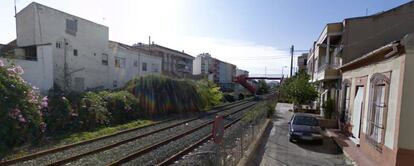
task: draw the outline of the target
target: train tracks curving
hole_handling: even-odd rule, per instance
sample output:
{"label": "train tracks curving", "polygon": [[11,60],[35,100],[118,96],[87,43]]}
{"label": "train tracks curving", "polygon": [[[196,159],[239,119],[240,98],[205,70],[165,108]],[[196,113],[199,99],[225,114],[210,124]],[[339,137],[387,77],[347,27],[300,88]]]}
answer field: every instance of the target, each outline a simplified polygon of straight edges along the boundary
{"label": "train tracks curving", "polygon": [[[217,114],[223,114],[229,117],[234,116],[238,113],[253,105],[252,100],[243,101],[222,106],[216,107],[216,110],[199,117],[182,120],[172,120],[165,122],[157,123],[144,127],[132,129],[125,131],[91,140],[81,142],[39,152],[26,156],[11,160],[0,162],[0,165],[109,165],[107,164],[117,165],[131,161],[145,152],[150,152],[158,147],[165,145],[188,135],[211,124],[211,119]],[[126,156],[133,156],[126,159],[122,159]]]}

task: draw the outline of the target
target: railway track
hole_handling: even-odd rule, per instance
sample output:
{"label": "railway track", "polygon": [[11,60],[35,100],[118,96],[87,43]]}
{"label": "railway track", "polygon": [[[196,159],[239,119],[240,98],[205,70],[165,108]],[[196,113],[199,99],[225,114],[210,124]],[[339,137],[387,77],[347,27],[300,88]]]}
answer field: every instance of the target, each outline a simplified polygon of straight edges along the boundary
{"label": "railway track", "polygon": [[[167,165],[174,161],[182,155],[190,150],[197,145],[211,138],[211,129],[214,118],[201,124],[184,131],[178,134],[173,135],[156,143],[150,145],[146,147],[133,152],[128,155],[113,162],[107,165],[109,166],[122,165]],[[225,127],[228,127],[240,120],[244,113],[250,109],[256,103],[251,103],[231,113],[224,115],[225,119]]]}
{"label": "railway track", "polygon": [[128,143],[134,141],[148,137],[155,134],[178,128],[187,128],[189,123],[194,123],[202,119],[215,114],[220,113],[242,106],[252,100],[250,99],[213,108],[215,110],[199,117],[183,120],[172,120],[165,122],[157,123],[147,126],[128,130],[95,139],[73,144],[63,146],[47,150],[42,151],[29,155],[11,160],[4,161],[0,162],[0,165],[57,165],[70,164],[70,162],[83,158],[83,157],[93,155]]}

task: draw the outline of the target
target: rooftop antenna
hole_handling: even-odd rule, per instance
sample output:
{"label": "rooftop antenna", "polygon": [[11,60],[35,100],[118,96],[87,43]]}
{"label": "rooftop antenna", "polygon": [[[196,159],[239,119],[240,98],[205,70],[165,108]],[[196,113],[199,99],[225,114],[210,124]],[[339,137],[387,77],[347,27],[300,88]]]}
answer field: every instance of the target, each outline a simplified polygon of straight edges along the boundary
{"label": "rooftop antenna", "polygon": [[16,0],[14,0],[14,6],[15,16],[14,14],[15,18],[15,22],[16,26],[15,25],[16,29],[16,42],[17,44],[18,34],[17,29],[18,31],[17,25],[18,27],[17,20],[17,13]]}
{"label": "rooftop antenna", "polygon": [[14,5],[15,17],[17,13],[16,3],[16,0],[14,0]]}

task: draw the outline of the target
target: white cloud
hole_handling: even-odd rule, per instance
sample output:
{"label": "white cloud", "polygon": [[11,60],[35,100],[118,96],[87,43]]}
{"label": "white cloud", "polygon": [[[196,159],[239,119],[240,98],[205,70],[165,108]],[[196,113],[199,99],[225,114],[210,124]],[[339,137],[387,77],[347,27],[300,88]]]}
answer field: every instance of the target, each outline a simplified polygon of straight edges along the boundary
{"label": "white cloud", "polygon": [[[265,74],[265,68],[267,68],[267,74],[282,74],[282,66],[290,66],[290,58],[288,50],[281,50],[274,47],[263,45],[258,45],[252,42],[234,40],[224,39],[220,39],[205,37],[175,37],[171,36],[169,37],[165,36],[160,39],[154,37],[155,43],[180,50],[184,50],[191,55],[196,56],[201,53],[210,53],[214,57],[219,59],[236,65],[240,68],[248,71],[253,74]],[[284,69],[285,74],[287,73],[288,69]],[[294,62],[294,67],[296,63]]]}

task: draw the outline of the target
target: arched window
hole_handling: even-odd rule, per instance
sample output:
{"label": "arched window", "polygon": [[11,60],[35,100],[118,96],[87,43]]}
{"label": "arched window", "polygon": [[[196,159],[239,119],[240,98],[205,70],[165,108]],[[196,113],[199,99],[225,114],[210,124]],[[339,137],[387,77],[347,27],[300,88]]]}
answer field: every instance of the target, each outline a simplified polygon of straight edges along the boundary
{"label": "arched window", "polygon": [[388,103],[389,88],[390,82],[389,73],[376,73],[371,76],[370,82],[370,89],[369,106],[369,110],[367,120],[367,138],[372,144],[376,146],[379,151],[381,148],[384,143],[385,132],[386,126],[386,119],[387,115]]}
{"label": "arched window", "polygon": [[342,91],[341,112],[340,116],[341,114],[340,121],[343,123],[345,123],[349,122],[349,106],[351,87],[351,81],[348,79],[344,79],[342,83]]}

